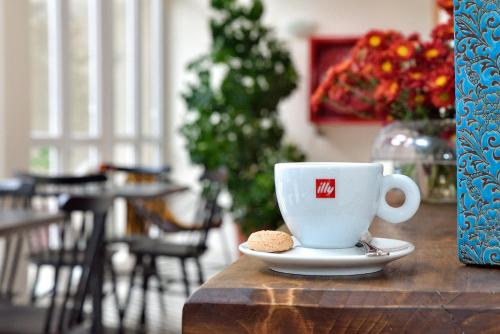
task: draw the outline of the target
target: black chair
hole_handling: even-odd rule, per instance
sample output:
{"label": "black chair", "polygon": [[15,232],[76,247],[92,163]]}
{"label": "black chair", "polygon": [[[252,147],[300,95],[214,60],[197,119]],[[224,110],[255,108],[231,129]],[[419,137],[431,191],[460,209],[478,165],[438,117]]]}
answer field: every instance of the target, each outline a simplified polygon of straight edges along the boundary
{"label": "black chair", "polygon": [[[204,277],[202,268],[199,259],[207,249],[207,240],[210,229],[215,225],[219,224],[222,219],[222,210],[216,202],[228,174],[224,168],[213,172],[207,172],[201,178],[203,189],[199,203],[196,217],[198,222],[202,223],[202,227],[182,232],[189,233],[186,243],[175,243],[159,238],[154,239],[150,238],[138,240],[130,245],[129,249],[130,253],[135,255],[136,263],[130,275],[130,283],[127,297],[121,317],[122,322],[127,310],[135,283],[135,279],[138,272],[142,272],[142,286],[143,300],[141,318],[141,325],[145,325],[146,311],[146,299],[150,278],[156,277],[161,295],[165,290],[162,280],[158,271],[158,259],[164,257],[179,258],[186,296],[190,295],[190,289],[186,266],[186,261],[191,258],[197,267],[199,284],[203,283]],[[133,202],[139,214],[152,224],[162,228],[162,217],[150,211],[139,202]]]}
{"label": "black chair", "polygon": [[34,192],[34,182],[29,179],[11,179],[13,180],[1,181],[0,184],[0,208],[6,209],[27,208],[30,206],[31,198]]}
{"label": "black chair", "polygon": [[[66,213],[66,219],[61,225],[59,231],[59,238],[60,246],[57,253],[57,265],[55,266],[54,287],[51,291],[50,301],[48,307],[42,307],[27,305],[0,304],[0,333],[67,333],[84,322],[85,316],[83,307],[90,292],[92,273],[96,267],[95,262],[104,237],[104,228],[107,212],[112,202],[109,198],[97,196],[90,197],[66,197],[61,202],[60,209]],[[81,271],[76,287],[72,284],[74,272],[69,270],[69,276],[65,282],[61,278],[63,256],[69,249],[74,261],[82,251],[84,255],[81,265]],[[79,238],[71,238],[72,224],[75,212],[80,212],[81,222],[89,228],[85,243],[81,243]]]}
{"label": "black chair", "polygon": [[[101,172],[107,172],[109,176],[112,173],[123,173],[128,176],[133,175],[138,176],[139,180],[144,178],[150,181],[153,180],[159,182],[171,182],[169,176],[172,168],[168,165],[156,167],[140,166],[128,167],[105,163],[101,165]],[[165,232],[184,232],[189,230],[204,229],[200,224],[189,224],[183,225],[176,221],[167,220],[163,217],[142,214],[144,216],[148,216],[148,218],[154,220],[156,224],[160,225],[161,230]],[[213,223],[212,228],[220,228],[221,245],[225,248],[224,253],[226,264],[231,263],[231,258],[230,251],[227,246],[228,242],[223,230],[221,227],[223,221],[221,220]],[[122,243],[129,244],[144,239],[144,234],[134,234],[120,237],[116,237],[106,240],[110,243]],[[135,214],[135,206],[131,205],[134,209],[134,213],[128,210],[128,214]]]}
{"label": "black chair", "polygon": [[[48,200],[55,199],[60,195],[79,195],[98,194],[104,190],[108,179],[106,175],[102,173],[77,176],[70,175],[52,176],[46,176],[23,173],[18,173],[18,177],[25,182],[30,181],[34,187],[34,197]],[[29,260],[30,263],[36,266],[35,278],[32,287],[30,299],[32,303],[36,302],[38,298],[36,291],[40,274],[40,270],[42,266],[49,266],[55,268],[58,264],[58,251],[48,247],[48,234],[47,231],[45,237],[31,238]],[[73,268],[81,265],[85,254],[81,252],[74,258],[70,251],[64,251],[60,264],[64,267],[69,267]],[[107,270],[110,274],[112,283],[112,290],[119,309],[119,305],[116,284],[116,273],[112,264],[112,257],[113,253],[109,252],[106,257],[106,266]],[[85,224],[80,226],[73,226],[74,232],[82,237],[85,237]]]}
{"label": "black chair", "polygon": [[37,197],[50,198],[55,198],[62,194],[70,194],[74,195],[83,194],[88,194],[91,192],[96,192],[105,188],[108,180],[106,173],[101,173],[82,175],[59,175],[51,176],[19,172],[16,173],[16,177],[24,181],[28,181],[34,183],[35,188],[34,193]]}
{"label": "black chair", "polygon": [[169,182],[169,176],[171,171],[171,167],[167,165],[155,167],[147,166],[124,166],[113,164],[107,163],[103,163],[100,168],[101,172],[112,173],[123,173],[127,175],[133,174],[143,176],[147,176],[152,177],[155,181],[160,182]]}
{"label": "black chair", "polygon": [[[0,278],[0,300],[5,301],[11,301],[14,295],[13,286],[18,276],[18,268],[16,259],[20,257],[24,239],[24,235],[11,235],[4,238],[3,257]],[[30,201],[34,188],[34,184],[28,181],[14,180],[0,182],[0,209],[27,209],[30,205]]]}
{"label": "black chair", "polygon": [[[147,166],[124,166],[107,163],[103,163],[100,167],[100,171],[107,174],[110,179],[116,179],[116,177],[123,176],[126,178],[126,182],[139,183],[148,183],[152,182],[169,183],[170,181],[169,177],[171,169],[171,167],[167,165],[155,167]],[[128,244],[135,241],[139,238],[142,238],[148,232],[142,228],[138,231],[135,231],[133,227],[131,231],[127,231],[126,235],[112,237],[107,239],[108,244]],[[141,219],[136,213],[132,205],[127,200],[127,225],[129,224],[128,219]]]}

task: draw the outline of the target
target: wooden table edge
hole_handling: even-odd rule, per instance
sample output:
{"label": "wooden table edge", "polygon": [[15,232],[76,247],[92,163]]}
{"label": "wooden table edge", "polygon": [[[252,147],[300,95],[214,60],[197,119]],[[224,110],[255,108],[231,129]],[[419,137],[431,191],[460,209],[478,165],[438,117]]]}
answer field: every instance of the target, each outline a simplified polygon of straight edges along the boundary
{"label": "wooden table edge", "polygon": [[[379,296],[384,298],[378,298],[377,308],[417,308],[428,307],[433,308],[447,307],[451,308],[494,309],[500,310],[500,292],[475,292],[471,293],[430,291],[420,291],[413,293],[408,293],[400,291],[331,290],[327,291],[314,289],[299,289],[273,288],[272,295],[269,289],[253,288],[215,288],[205,287],[194,292],[184,305],[226,305],[269,306],[318,307],[334,309],[339,308],[370,308],[374,306],[364,304],[363,296],[368,293],[372,296]],[[300,298],[292,298],[298,293],[321,294],[322,303],[302,303]],[[258,301],[249,298],[250,294],[254,297],[259,295],[271,298]],[[404,297],[416,302],[401,301]],[[347,297],[349,302],[340,302]],[[362,300],[357,304],[356,300]],[[294,301],[292,306],[290,300]]]}

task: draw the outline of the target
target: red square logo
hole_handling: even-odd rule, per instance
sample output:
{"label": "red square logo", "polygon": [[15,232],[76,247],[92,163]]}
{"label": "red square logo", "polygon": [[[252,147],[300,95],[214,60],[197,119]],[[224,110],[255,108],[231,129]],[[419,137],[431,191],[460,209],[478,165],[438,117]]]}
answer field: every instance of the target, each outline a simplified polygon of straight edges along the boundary
{"label": "red square logo", "polygon": [[316,179],[316,198],[335,198],[336,194],[335,179]]}

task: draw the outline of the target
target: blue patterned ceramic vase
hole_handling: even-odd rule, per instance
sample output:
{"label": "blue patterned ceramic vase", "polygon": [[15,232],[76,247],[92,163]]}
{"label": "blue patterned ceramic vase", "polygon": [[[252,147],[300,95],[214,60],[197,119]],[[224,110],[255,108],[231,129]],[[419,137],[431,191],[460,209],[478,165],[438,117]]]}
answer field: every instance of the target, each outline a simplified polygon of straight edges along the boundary
{"label": "blue patterned ceramic vase", "polygon": [[499,131],[500,113],[500,0],[455,0],[455,61],[456,83],[457,136],[458,236],[458,252],[461,262],[469,264],[500,265],[500,135]]}

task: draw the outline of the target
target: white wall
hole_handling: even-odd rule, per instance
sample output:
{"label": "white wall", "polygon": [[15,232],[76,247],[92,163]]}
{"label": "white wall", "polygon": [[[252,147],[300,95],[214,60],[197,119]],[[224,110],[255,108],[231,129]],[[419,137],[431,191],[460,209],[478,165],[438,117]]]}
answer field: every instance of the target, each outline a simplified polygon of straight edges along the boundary
{"label": "white wall", "polygon": [[0,177],[9,176],[16,170],[27,169],[29,158],[29,140],[30,115],[29,52],[28,15],[29,5],[28,0],[0,0]]}
{"label": "white wall", "polygon": [[[293,59],[301,77],[300,86],[288,100],[281,106],[282,118],[287,130],[288,139],[299,145],[308,155],[309,160],[328,161],[369,161],[371,143],[380,128],[376,125],[326,125],[319,128],[309,122],[308,109],[308,40],[294,37],[288,33],[289,24],[298,21],[311,21],[317,24],[316,35],[359,35],[373,28],[389,28],[401,30],[405,33],[418,32],[426,36],[432,29],[434,0],[266,0],[266,21],[277,29],[278,34],[288,43]],[[168,32],[166,37],[170,46],[167,52],[169,60],[167,68],[168,78],[168,109],[171,114],[167,120],[171,138],[169,150],[170,160],[179,176],[188,176],[189,164],[182,140],[176,130],[181,125],[185,111],[185,106],[180,96],[187,80],[185,66],[190,60],[206,51],[209,46],[208,15],[208,0],[171,0],[167,9],[168,14]]]}

